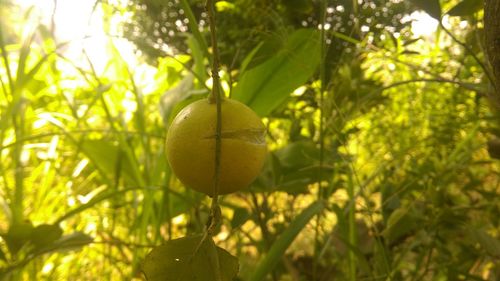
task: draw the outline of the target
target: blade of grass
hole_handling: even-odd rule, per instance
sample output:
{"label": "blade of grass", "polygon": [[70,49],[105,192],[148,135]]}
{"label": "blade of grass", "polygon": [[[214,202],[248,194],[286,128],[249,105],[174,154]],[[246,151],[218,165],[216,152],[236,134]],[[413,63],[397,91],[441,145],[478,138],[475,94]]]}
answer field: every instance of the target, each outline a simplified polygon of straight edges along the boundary
{"label": "blade of grass", "polygon": [[258,265],[254,273],[250,279],[250,281],[259,281],[264,280],[265,276],[270,273],[282,258],[285,252],[297,236],[304,228],[314,216],[318,214],[326,207],[322,201],[318,201],[311,204],[305,209],[292,221],[288,227],[278,238],[272,246],[267,254],[264,258]]}
{"label": "blade of grass", "polygon": [[[24,166],[21,159],[23,148],[23,143],[18,141],[14,147],[13,154],[14,163],[15,179],[14,197],[11,205],[12,219],[13,224],[19,223],[23,221],[23,209],[24,188],[23,184],[24,176]],[[12,120],[16,139],[22,139],[24,134],[24,120],[25,122],[23,106],[19,107],[20,112],[13,112],[12,116]]]}
{"label": "blade of grass", "polygon": [[3,31],[2,26],[4,25],[0,25],[0,47],[1,53],[3,60],[10,88],[11,91],[11,93],[14,86],[13,80],[11,72],[9,59],[8,57],[8,53],[6,49],[6,46],[3,35]]}
{"label": "blade of grass", "polygon": [[[348,175],[348,188],[347,192],[349,197],[352,202],[349,206],[348,215],[349,234],[348,239],[349,243],[352,247],[357,249],[357,240],[355,212],[355,205],[354,201],[356,198],[354,191],[354,187],[353,176],[351,172]],[[354,281],[356,280],[356,254],[351,248],[349,251],[349,280]]]}
{"label": "blade of grass", "polygon": [[71,217],[88,209],[105,200],[113,198],[117,196],[122,195],[127,192],[137,190],[142,188],[140,187],[129,187],[131,188],[126,188],[116,191],[114,191],[110,192],[106,190],[102,192],[94,197],[88,202],[77,207],[69,211],[65,214],[59,218],[55,220],[54,224],[60,224],[61,222],[66,220]]}

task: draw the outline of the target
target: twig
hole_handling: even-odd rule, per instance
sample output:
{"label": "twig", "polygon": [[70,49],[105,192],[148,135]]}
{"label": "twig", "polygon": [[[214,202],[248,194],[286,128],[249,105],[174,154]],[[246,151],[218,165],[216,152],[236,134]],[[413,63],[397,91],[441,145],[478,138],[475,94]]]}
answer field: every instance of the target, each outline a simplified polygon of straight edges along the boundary
{"label": "twig", "polygon": [[219,72],[219,57],[217,45],[216,30],[214,5],[213,0],[207,0],[205,8],[207,12],[210,29],[213,58],[212,70],[211,71],[213,82],[212,92],[209,98],[209,101],[216,104],[217,118],[216,117],[215,148],[215,164],[214,183],[212,197],[210,226],[208,225],[207,230],[211,236],[214,232],[216,227],[220,221],[220,208],[218,202],[218,198],[220,179],[221,134],[222,120],[221,106],[222,100]]}

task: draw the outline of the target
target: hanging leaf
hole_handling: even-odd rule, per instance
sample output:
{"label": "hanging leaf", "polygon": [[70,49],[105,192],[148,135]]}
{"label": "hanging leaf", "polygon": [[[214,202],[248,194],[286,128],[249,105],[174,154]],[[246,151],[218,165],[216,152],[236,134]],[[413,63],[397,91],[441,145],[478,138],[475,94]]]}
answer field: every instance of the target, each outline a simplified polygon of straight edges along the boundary
{"label": "hanging leaf", "polygon": [[440,20],[442,13],[441,7],[439,1],[440,0],[412,0],[410,1],[418,7],[422,9],[427,13],[434,18],[438,20]]}
{"label": "hanging leaf", "polygon": [[238,274],[238,260],[222,248],[215,246],[211,238],[206,239],[202,242],[203,236],[199,235],[197,236],[185,237],[169,241],[163,245],[155,248],[147,255],[142,265],[142,270],[148,281],[216,281],[216,261],[218,258],[218,273],[221,277],[220,281],[231,281]]}
{"label": "hanging leaf", "polygon": [[451,9],[449,10],[447,14],[451,16],[468,16],[472,15],[477,12],[483,8],[483,1],[479,0],[465,0],[460,2]]}
{"label": "hanging leaf", "polygon": [[319,52],[319,36],[316,30],[308,29],[302,29],[291,34],[279,52],[274,56],[261,64],[250,69],[244,72],[241,77],[233,92],[233,98],[246,104],[261,116],[266,116],[283,103],[294,90],[305,83],[314,73],[320,61]]}

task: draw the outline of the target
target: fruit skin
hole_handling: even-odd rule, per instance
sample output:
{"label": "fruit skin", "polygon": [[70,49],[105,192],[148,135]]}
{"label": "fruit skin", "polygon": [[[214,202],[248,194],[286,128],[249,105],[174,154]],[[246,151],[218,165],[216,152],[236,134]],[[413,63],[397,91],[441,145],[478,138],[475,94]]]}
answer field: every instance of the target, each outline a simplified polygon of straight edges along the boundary
{"label": "fruit skin", "polygon": [[[214,185],[216,116],[216,103],[210,103],[208,99],[203,99],[192,103],[179,112],[168,129],[166,144],[167,159],[174,173],[183,184],[207,195],[212,196]],[[260,119],[250,108],[240,102],[228,99],[223,99],[221,105],[222,123],[221,140],[220,176],[219,195],[232,193],[248,187],[261,171],[267,152],[265,140],[265,128]]]}

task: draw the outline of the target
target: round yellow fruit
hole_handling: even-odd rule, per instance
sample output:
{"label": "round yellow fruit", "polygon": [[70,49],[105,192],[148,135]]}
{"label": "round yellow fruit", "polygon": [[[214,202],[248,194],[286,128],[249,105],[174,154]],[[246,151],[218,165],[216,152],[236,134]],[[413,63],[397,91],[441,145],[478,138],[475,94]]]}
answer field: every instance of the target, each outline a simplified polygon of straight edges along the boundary
{"label": "round yellow fruit", "polygon": [[[192,103],[179,112],[173,121],[167,133],[166,147],[167,159],[174,173],[184,185],[211,196],[214,189],[215,157],[217,112],[215,103],[211,103],[207,98]],[[223,99],[221,105],[221,113],[222,119],[219,188],[218,194],[222,195],[232,193],[248,187],[261,171],[267,152],[265,140],[265,128],[260,119],[250,108],[240,102],[228,99]]]}

